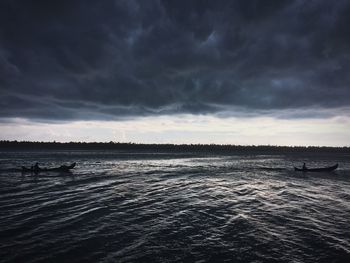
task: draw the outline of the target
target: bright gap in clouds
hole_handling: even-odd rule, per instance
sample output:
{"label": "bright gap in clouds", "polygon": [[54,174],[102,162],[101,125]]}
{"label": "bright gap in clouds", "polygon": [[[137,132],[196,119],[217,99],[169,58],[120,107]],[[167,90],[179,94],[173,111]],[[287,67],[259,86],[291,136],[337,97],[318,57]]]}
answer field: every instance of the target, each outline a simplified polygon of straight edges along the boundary
{"label": "bright gap in clouds", "polygon": [[11,119],[1,125],[0,140],[55,141],[63,142],[76,141],[94,142],[92,141],[105,142],[111,141],[120,142],[151,143],[171,143],[180,144],[184,143],[221,144],[252,145],[294,145],[307,146],[311,145],[320,146],[350,146],[349,134],[350,126],[350,118],[344,116],[325,119],[278,119],[270,117],[240,118],[219,118],[214,116],[198,115],[179,115],[171,116],[146,117],[121,121],[79,121],[59,123],[45,123],[35,122],[23,119]]}

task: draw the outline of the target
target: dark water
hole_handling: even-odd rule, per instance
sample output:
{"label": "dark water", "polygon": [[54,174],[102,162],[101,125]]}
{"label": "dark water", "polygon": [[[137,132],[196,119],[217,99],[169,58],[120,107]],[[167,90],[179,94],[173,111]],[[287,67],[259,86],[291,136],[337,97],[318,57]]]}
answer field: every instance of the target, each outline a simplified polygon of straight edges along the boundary
{"label": "dark water", "polygon": [[[0,157],[0,262],[225,262],[349,262],[350,254],[350,157],[343,154],[243,155],[138,153],[98,152],[1,152]],[[51,167],[76,160],[77,166],[71,174],[45,173],[37,175],[23,174],[12,169],[21,165],[29,165],[36,161]],[[300,164],[305,160],[309,166],[327,166],[338,162],[340,166],[336,172],[306,174],[294,172],[291,166]]]}

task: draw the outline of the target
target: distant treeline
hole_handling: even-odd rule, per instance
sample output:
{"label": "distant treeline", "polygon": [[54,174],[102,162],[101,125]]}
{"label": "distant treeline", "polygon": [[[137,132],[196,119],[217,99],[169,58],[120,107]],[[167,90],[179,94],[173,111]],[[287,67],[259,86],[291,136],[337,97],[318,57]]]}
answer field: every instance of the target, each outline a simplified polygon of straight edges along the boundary
{"label": "distant treeline", "polygon": [[350,147],[319,147],[311,146],[307,147],[295,146],[273,146],[269,145],[247,146],[223,144],[144,144],[132,143],[108,142],[43,142],[21,141],[8,141],[4,140],[0,142],[0,150],[127,150],[150,151],[172,151],[183,152],[209,151],[213,152],[217,151],[236,152],[278,152],[282,153],[287,152],[345,152],[350,153]]}

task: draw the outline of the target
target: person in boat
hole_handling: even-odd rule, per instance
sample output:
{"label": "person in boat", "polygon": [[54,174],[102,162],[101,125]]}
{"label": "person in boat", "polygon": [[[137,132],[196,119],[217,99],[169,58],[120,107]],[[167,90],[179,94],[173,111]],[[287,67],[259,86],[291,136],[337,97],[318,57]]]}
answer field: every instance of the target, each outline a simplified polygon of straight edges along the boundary
{"label": "person in boat", "polygon": [[302,168],[303,170],[307,170],[307,167],[304,161]]}
{"label": "person in boat", "polygon": [[38,162],[36,162],[33,168],[33,170],[39,170],[40,169],[39,166]]}

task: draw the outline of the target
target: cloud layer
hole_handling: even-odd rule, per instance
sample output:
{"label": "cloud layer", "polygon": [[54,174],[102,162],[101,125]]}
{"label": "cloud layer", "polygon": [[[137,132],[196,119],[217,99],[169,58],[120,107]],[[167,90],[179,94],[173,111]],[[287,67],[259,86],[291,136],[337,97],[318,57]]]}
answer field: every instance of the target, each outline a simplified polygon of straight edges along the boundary
{"label": "cloud layer", "polygon": [[0,2],[0,118],[16,117],[53,120],[84,119],[104,119],[179,113],[203,114],[224,112],[229,115],[248,113],[255,115],[265,112],[292,112],[289,118],[294,118],[297,109],[339,109],[349,108],[350,56],[350,1],[303,1],[299,0],[251,1],[103,1],[83,1],[5,0]]}

